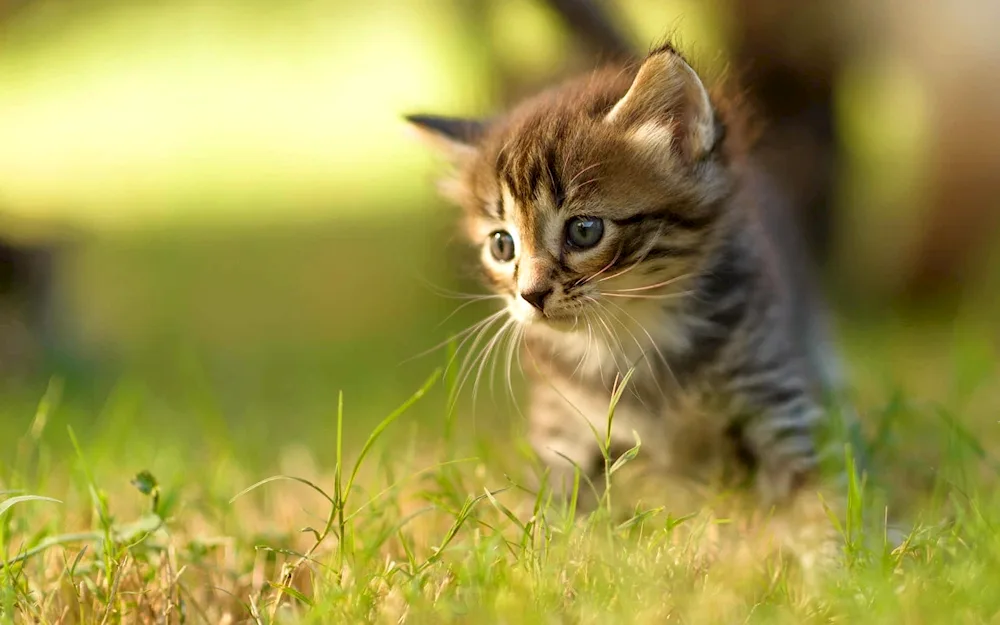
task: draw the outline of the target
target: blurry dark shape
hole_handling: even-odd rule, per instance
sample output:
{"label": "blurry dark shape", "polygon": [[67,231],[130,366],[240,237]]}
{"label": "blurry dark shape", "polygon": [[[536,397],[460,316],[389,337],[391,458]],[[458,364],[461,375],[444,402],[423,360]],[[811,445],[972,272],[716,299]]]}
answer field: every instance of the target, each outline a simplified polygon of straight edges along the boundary
{"label": "blurry dark shape", "polygon": [[50,298],[52,283],[53,251],[46,246],[22,245],[0,240],[0,374],[7,376],[28,371],[38,364],[47,338],[51,313]]}
{"label": "blurry dark shape", "polygon": [[841,155],[835,126],[834,97],[835,81],[842,65],[841,44],[833,13],[835,4],[827,0],[814,0],[804,3],[793,0],[733,0],[733,59],[743,87],[747,89],[756,113],[765,126],[757,149],[761,161],[799,214],[801,228],[815,259],[823,264],[830,254],[836,167]]}
{"label": "blurry dark shape", "polygon": [[20,10],[26,7],[33,0],[0,0],[0,22],[15,15]]}
{"label": "blurry dark shape", "polygon": [[540,0],[540,4],[546,6],[559,17],[569,34],[573,44],[572,49],[566,51],[566,57],[561,67],[553,69],[552,75],[543,78],[528,76],[504,63],[504,55],[489,24],[491,9],[500,3],[453,0],[452,7],[461,17],[461,21],[479,44],[492,76],[496,102],[503,108],[547,86],[558,77],[586,71],[603,62],[639,59],[614,3],[606,0]]}
{"label": "blurry dark shape", "polygon": [[[992,0],[915,3],[912,10],[897,12],[886,9],[885,16],[896,47],[923,74],[929,101],[929,144],[926,174],[921,184],[920,205],[912,207],[920,221],[919,233],[909,253],[899,287],[903,296],[915,303],[961,296],[985,273],[995,271],[983,264],[1000,259],[993,250],[1000,236],[1000,97],[1000,40],[995,33],[1000,14],[1000,4]],[[998,285],[985,285],[992,299]]]}
{"label": "blurry dark shape", "polygon": [[[0,378],[4,379],[32,372],[40,366],[48,348],[55,347],[55,338],[54,275],[55,258],[60,246],[52,240],[38,239],[28,242],[10,238],[5,232],[0,232]],[[31,0],[0,0],[0,29],[33,1]]]}
{"label": "blurry dark shape", "polygon": [[587,50],[589,55],[601,61],[623,61],[636,59],[636,52],[619,18],[610,3],[600,0],[546,0],[550,7],[558,13],[574,35]]}
{"label": "blurry dark shape", "polygon": [[[982,273],[978,263],[984,262],[988,246],[996,242],[1000,227],[1000,153],[995,145],[985,145],[982,136],[983,128],[994,127],[995,118],[990,125],[980,123],[988,116],[963,117],[950,124],[943,136],[936,138],[933,155],[934,164],[927,211],[901,286],[904,296],[913,302],[960,296],[970,277]],[[993,155],[985,154],[992,149]],[[962,109],[969,112],[968,105]]]}

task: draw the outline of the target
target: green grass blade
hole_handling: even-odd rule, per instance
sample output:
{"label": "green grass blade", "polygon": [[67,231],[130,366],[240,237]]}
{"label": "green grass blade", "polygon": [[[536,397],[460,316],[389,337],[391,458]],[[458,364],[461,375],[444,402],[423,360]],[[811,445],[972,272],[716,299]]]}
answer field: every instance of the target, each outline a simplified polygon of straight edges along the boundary
{"label": "green grass blade", "polygon": [[19,495],[0,502],[0,517],[2,515],[15,505],[22,503],[36,501],[40,501],[56,503],[63,503],[62,501],[48,497],[33,495]]}
{"label": "green grass blade", "polygon": [[635,371],[634,367],[629,369],[619,382],[615,385],[609,405],[607,419],[607,428],[605,434],[605,441],[604,452],[609,451],[615,410],[629,382]]}
{"label": "green grass blade", "polygon": [[649,519],[656,516],[664,511],[665,507],[661,506],[652,509],[639,512],[634,515],[629,519],[619,524],[616,529],[619,531],[625,531],[640,524]]}
{"label": "green grass blade", "polygon": [[294,476],[282,475],[276,475],[264,479],[244,489],[230,499],[229,502],[231,504],[241,497],[266,484],[278,481],[292,481],[301,483],[308,486],[325,498],[329,502],[333,505],[336,505],[335,500],[316,484],[308,480]]}
{"label": "green grass blade", "polygon": [[528,531],[524,524],[515,516],[511,510],[498,501],[488,489],[484,488],[484,492],[490,502],[493,506],[495,508],[505,516],[521,530],[522,534],[527,534]]}
{"label": "green grass blade", "polygon": [[[401,405],[380,422],[373,430],[362,448],[350,474],[344,494],[345,499],[349,494],[357,475],[364,460],[373,446],[388,427],[425,395],[431,389],[441,376],[441,370],[437,369],[427,380],[422,387]],[[338,441],[340,438],[340,418],[338,418]],[[340,446],[338,442],[338,466],[340,463]]]}
{"label": "green grass blade", "polygon": [[268,585],[279,592],[289,595],[302,603],[310,607],[314,607],[314,602],[298,590],[288,585],[273,583],[275,582],[268,582]]}
{"label": "green grass blade", "polygon": [[[600,494],[592,479],[586,473],[578,463],[561,452],[555,451],[555,453],[571,464],[574,468],[577,476],[582,477],[589,486],[596,499],[600,497]],[[574,490],[574,494],[578,496],[578,483]],[[578,500],[574,497],[573,503],[575,512],[575,505]],[[574,480],[578,482],[578,477]]]}
{"label": "green grass blade", "polygon": [[641,447],[641,440],[639,434],[633,429],[633,435],[636,441],[635,445],[624,453],[618,458],[614,462],[610,469],[610,474],[612,475],[637,456]]}
{"label": "green grass blade", "polygon": [[[418,569],[418,573],[426,569],[442,557],[448,545],[452,542],[471,515],[475,508],[482,500],[486,499],[486,495],[480,495],[480,496],[468,498],[457,514],[455,520],[445,534],[440,544]],[[508,489],[501,489],[494,492],[501,492]]]}
{"label": "green grass blade", "polygon": [[346,517],[344,521],[350,521],[381,498],[408,482],[438,470],[447,468],[455,465],[480,460],[476,457],[470,457],[443,462],[420,470],[410,474],[394,482],[372,497]]}

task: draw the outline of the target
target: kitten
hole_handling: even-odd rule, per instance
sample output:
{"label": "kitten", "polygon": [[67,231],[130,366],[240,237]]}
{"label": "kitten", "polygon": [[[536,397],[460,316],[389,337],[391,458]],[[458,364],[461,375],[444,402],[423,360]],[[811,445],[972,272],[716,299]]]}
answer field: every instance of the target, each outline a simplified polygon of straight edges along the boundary
{"label": "kitten", "polygon": [[610,67],[541,94],[488,122],[414,114],[406,119],[452,158],[457,172],[443,184],[444,193],[465,209],[466,233],[480,249],[485,277],[523,333],[523,367],[532,380],[528,438],[549,469],[553,486],[566,489],[577,465],[597,484],[604,465],[590,425],[603,433],[614,382],[634,366],[628,389],[617,406],[611,436],[614,454],[634,446],[633,430],[642,438],[642,454],[662,472],[707,480],[735,469],[753,475],[763,504],[784,504],[816,482],[819,457],[816,433],[825,416],[821,406],[827,353],[817,301],[788,219],[753,169],[738,108],[711,96],[699,76],[674,48],[666,45],[651,52],[638,67]]}

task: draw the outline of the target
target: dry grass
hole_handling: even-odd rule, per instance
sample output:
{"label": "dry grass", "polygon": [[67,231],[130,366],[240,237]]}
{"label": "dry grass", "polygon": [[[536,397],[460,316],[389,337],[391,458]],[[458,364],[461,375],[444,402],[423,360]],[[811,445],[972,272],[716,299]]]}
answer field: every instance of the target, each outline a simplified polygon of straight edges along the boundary
{"label": "dry grass", "polygon": [[[259,479],[239,459],[239,449],[213,456],[174,454],[181,478],[160,485],[152,475],[124,475],[112,457],[73,439],[73,453],[56,454],[48,424],[56,393],[47,395],[0,478],[0,545],[5,563],[0,571],[0,621],[51,623],[470,623],[995,622],[1000,616],[1000,504],[994,492],[998,464],[989,453],[1000,438],[994,430],[1000,391],[990,375],[977,375],[946,403],[909,401],[904,394],[885,394],[881,403],[864,399],[875,479],[861,479],[849,493],[847,513],[839,521],[841,563],[810,582],[793,559],[781,555],[763,521],[733,510],[732,502],[719,497],[693,515],[681,517],[651,503],[636,505],[627,484],[611,486],[615,501],[588,518],[575,519],[569,506],[521,485],[527,463],[516,447],[494,439],[472,448],[451,439],[426,446],[418,436],[386,444],[408,405],[432,390],[433,381],[375,428],[367,443],[344,449],[339,435],[334,469],[323,469],[305,448],[275,451],[283,477],[242,490]],[[910,529],[893,537],[889,510]],[[14,498],[28,495],[55,497],[63,502]]]}

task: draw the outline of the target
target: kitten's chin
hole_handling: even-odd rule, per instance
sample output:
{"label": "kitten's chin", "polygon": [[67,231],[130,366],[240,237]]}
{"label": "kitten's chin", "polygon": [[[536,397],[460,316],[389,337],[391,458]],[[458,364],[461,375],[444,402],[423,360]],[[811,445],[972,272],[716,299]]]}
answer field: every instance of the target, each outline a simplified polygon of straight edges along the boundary
{"label": "kitten's chin", "polygon": [[547,317],[539,319],[540,320],[535,323],[560,332],[569,332],[577,328],[579,324],[576,318],[568,316],[563,317]]}
{"label": "kitten's chin", "polygon": [[578,320],[573,316],[568,315],[562,316],[544,315],[538,311],[532,308],[524,309],[519,309],[515,307],[509,310],[510,314],[520,325],[535,328],[546,328],[561,332],[569,332],[575,329],[579,324]]}

